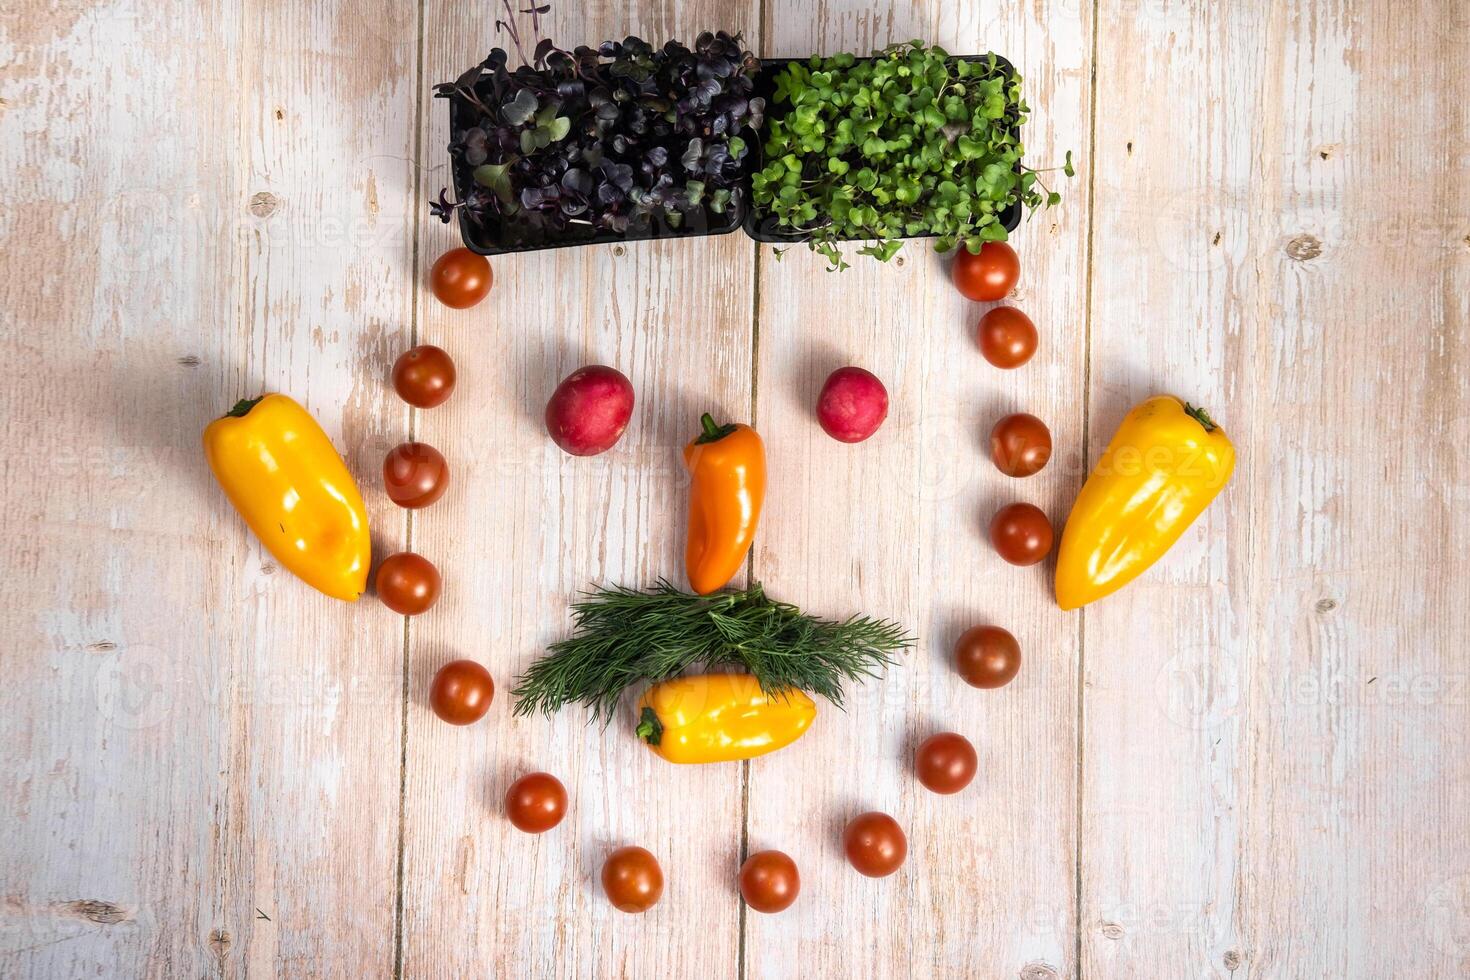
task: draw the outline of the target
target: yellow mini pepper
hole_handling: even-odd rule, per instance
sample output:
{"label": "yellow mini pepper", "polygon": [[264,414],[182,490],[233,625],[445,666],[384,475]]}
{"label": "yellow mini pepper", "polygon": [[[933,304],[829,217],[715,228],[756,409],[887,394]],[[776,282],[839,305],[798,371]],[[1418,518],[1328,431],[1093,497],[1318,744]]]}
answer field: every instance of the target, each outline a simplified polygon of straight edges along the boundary
{"label": "yellow mini pepper", "polygon": [[349,470],[316,420],[300,404],[282,394],[267,394],[256,399],[240,401],[227,415],[212,422],[203,433],[203,446],[211,471],[247,524],[281,565],[325,595],[354,602],[365,589],[370,560],[370,540],[364,503]]}
{"label": "yellow mini pepper", "polygon": [[741,424],[717,425],[709,413],[701,417],[703,433],[685,447],[684,460],[691,477],[688,535],[686,546],[686,571],[693,591],[704,596],[722,588],[738,573],[751,547],[761,513],[766,487],[766,465],[763,441],[752,427]]}
{"label": "yellow mini pepper", "polygon": [[1055,583],[1056,599],[1063,610],[1075,609],[1110,594],[1133,580],[1160,558],[1226,485],[1234,469],[1235,451],[1225,432],[1204,411],[1165,394],[1142,401],[1129,412],[1079,494],[1065,526],[1059,551]]}
{"label": "yellow mini pepper", "polygon": [[681,677],[655,684],[642,696],[637,734],[656,753],[669,762],[683,764],[730,761],[753,758],[791,744],[807,730],[815,716],[816,706],[806,694],[794,689],[775,695],[765,694],[754,676],[739,674],[710,674]]}

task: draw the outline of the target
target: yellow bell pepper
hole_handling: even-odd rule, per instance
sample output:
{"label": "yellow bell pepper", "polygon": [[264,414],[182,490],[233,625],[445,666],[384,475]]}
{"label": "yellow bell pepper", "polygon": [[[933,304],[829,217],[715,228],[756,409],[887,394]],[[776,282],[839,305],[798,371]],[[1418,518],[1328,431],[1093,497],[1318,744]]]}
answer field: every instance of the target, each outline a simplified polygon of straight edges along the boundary
{"label": "yellow bell pepper", "polygon": [[211,423],[203,432],[204,451],[212,473],[247,524],[281,565],[327,596],[354,602],[365,589],[370,562],[370,539],[364,502],[348,469],[318,423],[301,405],[283,394],[267,394],[256,399],[240,401],[231,412]]}
{"label": "yellow bell pepper", "polygon": [[1055,584],[1057,603],[1065,610],[1077,608],[1108,595],[1126,585],[1159,559],[1226,485],[1233,471],[1236,452],[1225,433],[1204,410],[1163,394],[1136,405],[1125,418],[1079,494],[1065,526],[1058,555]]}
{"label": "yellow bell pepper", "polygon": [[794,689],[775,695],[767,695],[753,676],[741,674],[712,674],[681,677],[655,684],[642,696],[637,734],[657,754],[671,763],[688,764],[750,759],[791,744],[807,730],[815,716],[816,706],[806,694]]}

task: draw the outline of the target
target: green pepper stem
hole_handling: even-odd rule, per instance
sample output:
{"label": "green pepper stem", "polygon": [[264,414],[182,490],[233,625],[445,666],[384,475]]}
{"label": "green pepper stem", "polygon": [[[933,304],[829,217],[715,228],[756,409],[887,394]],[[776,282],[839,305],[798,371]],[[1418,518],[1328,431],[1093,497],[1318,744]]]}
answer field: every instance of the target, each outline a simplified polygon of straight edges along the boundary
{"label": "green pepper stem", "polygon": [[643,707],[639,722],[635,730],[636,735],[648,744],[655,746],[659,745],[663,731],[663,727],[656,714],[651,707]]}
{"label": "green pepper stem", "polygon": [[1186,414],[1200,423],[1207,433],[1211,433],[1218,427],[1203,407],[1196,407],[1186,402],[1184,408]]}
{"label": "green pepper stem", "polygon": [[701,417],[702,432],[695,442],[699,444],[708,444],[724,438],[734,432],[738,426],[732,423],[721,426],[716,424],[713,417],[710,413],[704,413]]}
{"label": "green pepper stem", "polygon": [[261,395],[253,399],[241,399],[231,410],[226,413],[226,417],[242,417],[249,413],[265,396]]}

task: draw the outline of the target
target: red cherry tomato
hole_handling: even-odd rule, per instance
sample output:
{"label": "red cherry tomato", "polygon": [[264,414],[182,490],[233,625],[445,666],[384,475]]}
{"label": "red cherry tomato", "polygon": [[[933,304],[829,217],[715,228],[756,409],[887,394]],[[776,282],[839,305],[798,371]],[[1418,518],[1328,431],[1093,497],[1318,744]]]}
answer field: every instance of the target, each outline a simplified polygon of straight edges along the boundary
{"label": "red cherry tomato", "polygon": [[383,474],[386,491],[393,502],[404,508],[419,509],[437,501],[448,488],[449,472],[445,459],[437,450],[425,443],[409,442],[401,444],[390,451],[384,461]]}
{"label": "red cherry tomato", "polygon": [[626,913],[641,913],[653,907],[662,895],[664,880],[658,861],[647,849],[635,846],[625,846],[613,851],[606,860],[601,873],[601,880],[604,890],[614,907]]}
{"label": "red cherry tomato", "polygon": [[1000,472],[1013,477],[1029,477],[1044,468],[1052,452],[1051,434],[1044,422],[1035,416],[1025,413],[1016,413],[1002,417],[991,430],[990,439],[992,459]]}
{"label": "red cherry tomato", "polygon": [[494,694],[493,678],[485,667],[472,660],[462,659],[449,662],[439,669],[432,682],[429,697],[431,709],[441,720],[454,725],[469,725],[484,717],[491,705]]}
{"label": "red cherry tomato", "polygon": [[922,785],[937,794],[953,794],[965,788],[972,781],[977,769],[977,755],[971,743],[958,733],[947,732],[934,735],[924,741],[918,748],[915,755],[915,772]]}
{"label": "red cherry tomato", "polygon": [[993,546],[1003,559],[1011,564],[1024,566],[1039,563],[1049,552],[1053,542],[1053,530],[1047,516],[1038,508],[1028,503],[1012,503],[997,512],[990,524],[990,535]]}
{"label": "red cherry tomato", "polygon": [[381,601],[393,611],[402,615],[418,615],[433,606],[439,597],[442,582],[438,569],[427,559],[412,552],[401,552],[389,556],[383,560],[376,577],[376,591]]}
{"label": "red cherry tomato", "polygon": [[978,626],[967,630],[957,642],[954,655],[957,668],[964,680],[972,686],[984,689],[992,689],[1004,686],[1016,677],[1021,665],[1020,648],[1014,636],[1004,629],[992,626]]}
{"label": "red cherry tomato", "polygon": [[896,871],[906,858],[907,848],[906,838],[900,826],[890,815],[871,810],[852,819],[845,829],[843,837],[844,850],[849,861],[856,870],[869,877],[884,877]]}
{"label": "red cherry tomato", "polygon": [[435,296],[445,305],[455,309],[463,309],[471,307],[483,300],[491,288],[493,277],[488,259],[461,246],[446,252],[435,261],[430,272],[430,285]]}
{"label": "red cherry tomato", "polygon": [[392,370],[392,382],[396,392],[407,403],[419,408],[431,408],[443,403],[450,395],[455,385],[456,375],[453,361],[445,351],[433,345],[419,345],[405,352],[396,360]]}
{"label": "red cherry tomato", "polygon": [[775,849],[753,853],[742,865],[739,875],[739,889],[744,900],[751,909],[763,913],[776,913],[784,910],[794,903],[800,890],[800,880],[796,863],[786,854]]}
{"label": "red cherry tomato", "polygon": [[1034,354],[1038,345],[1038,336],[1036,328],[1028,316],[1014,307],[1000,306],[987,311],[978,322],[977,337],[983,356],[994,366],[1003,369],[1014,369],[1027,362]]}
{"label": "red cherry tomato", "polygon": [[1001,300],[1012,291],[1018,280],[1020,272],[1019,260],[1014,250],[1005,242],[985,242],[978,253],[972,254],[964,244],[957,249],[952,268],[952,279],[959,292],[970,300],[979,302]]}
{"label": "red cherry tomato", "polygon": [[515,827],[523,832],[537,834],[547,831],[558,825],[564,817],[567,805],[567,794],[563,785],[556,777],[544,772],[534,772],[518,778],[507,791],[505,803],[508,818]]}

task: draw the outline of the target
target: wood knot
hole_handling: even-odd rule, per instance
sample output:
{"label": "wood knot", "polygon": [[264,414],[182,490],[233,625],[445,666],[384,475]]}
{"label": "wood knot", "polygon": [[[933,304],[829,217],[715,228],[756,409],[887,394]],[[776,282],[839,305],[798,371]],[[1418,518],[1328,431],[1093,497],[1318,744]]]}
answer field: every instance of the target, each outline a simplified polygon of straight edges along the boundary
{"label": "wood knot", "polygon": [[191,354],[182,356],[176,359],[176,363],[181,366],[190,367],[198,367],[202,362],[201,357]]}
{"label": "wood knot", "polygon": [[1332,611],[1337,608],[1338,603],[1333,598],[1321,598],[1315,604],[1315,608],[1318,613],[1327,613]]}
{"label": "wood knot", "polygon": [[1317,154],[1321,160],[1326,161],[1332,158],[1341,148],[1341,143],[1329,143],[1317,147]]}
{"label": "wood knot", "polygon": [[114,903],[100,900],[76,900],[70,902],[60,903],[59,910],[62,914],[84,919],[95,923],[109,925],[124,921],[129,918],[127,911]]}
{"label": "wood knot", "polygon": [[249,213],[258,218],[268,218],[279,209],[281,202],[277,196],[267,191],[254,193],[250,199],[248,207]]}
{"label": "wood knot", "polygon": [[1322,252],[1322,242],[1314,236],[1309,234],[1301,234],[1291,239],[1285,246],[1285,251],[1289,258],[1296,261],[1305,261],[1317,258]]}
{"label": "wood knot", "polygon": [[1131,156],[1133,152],[1134,144],[1131,140],[1126,143],[1126,153]]}
{"label": "wood knot", "polygon": [[1059,975],[1056,969],[1045,963],[1034,962],[1026,965],[1018,972],[1019,980],[1058,980]]}
{"label": "wood knot", "polygon": [[219,959],[223,960],[231,947],[233,940],[231,933],[223,928],[216,928],[209,933],[208,944]]}
{"label": "wood knot", "polygon": [[1232,971],[1238,969],[1241,964],[1243,959],[1241,954],[1237,951],[1233,950],[1229,950],[1223,956],[1223,964],[1226,969]]}
{"label": "wood knot", "polygon": [[273,575],[277,570],[277,565],[273,562],[267,561],[262,563],[260,569],[261,575]]}
{"label": "wood knot", "polygon": [[1101,926],[1101,931],[1104,936],[1111,940],[1121,940],[1125,934],[1125,930],[1119,924],[1112,922],[1104,922]]}

